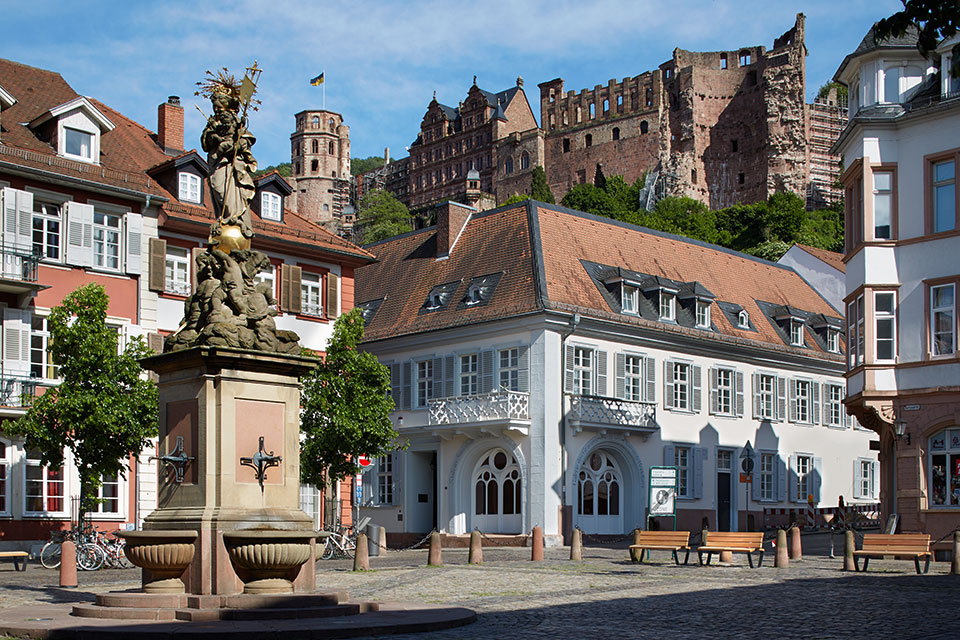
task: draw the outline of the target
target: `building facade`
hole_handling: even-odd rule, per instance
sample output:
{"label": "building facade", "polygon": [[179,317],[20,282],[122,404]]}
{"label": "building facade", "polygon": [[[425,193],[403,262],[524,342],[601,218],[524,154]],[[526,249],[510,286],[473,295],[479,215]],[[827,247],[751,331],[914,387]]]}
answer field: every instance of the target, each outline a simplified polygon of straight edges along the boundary
{"label": "building facade", "polygon": [[311,222],[323,224],[339,219],[345,206],[350,203],[350,150],[349,127],[344,124],[341,114],[323,110],[306,110],[296,114],[296,129],[291,135],[291,160],[292,168],[290,181],[294,187],[290,197],[290,208]]}
{"label": "building facade", "polygon": [[851,120],[834,149],[843,156],[846,211],[846,309],[849,345],[846,407],[880,436],[881,502],[885,516],[899,514],[901,530],[929,532],[935,539],[953,530],[960,521],[960,390],[955,383],[960,373],[956,296],[960,278],[956,257],[960,248],[956,179],[960,148],[960,81],[949,76],[954,38],[938,47],[939,67],[921,57],[916,48],[916,33],[874,44],[872,29],[853,53],[844,59],[833,79],[849,87]]}
{"label": "building facade", "polygon": [[843,260],[843,254],[800,244],[794,244],[777,262],[796,271],[834,307],[841,315],[845,307],[844,300],[846,295],[845,280],[845,264]]}
{"label": "building facade", "polygon": [[[363,478],[363,513],[395,534],[418,535],[435,529],[459,535],[476,528],[488,533],[517,534],[540,524],[550,540],[558,541],[576,526],[591,534],[621,534],[646,523],[650,467],[665,465],[678,469],[677,528],[758,529],[764,509],[803,506],[810,498],[817,506],[873,502],[877,456],[867,446],[872,433],[851,424],[842,409],[844,389],[843,325],[838,313],[793,270],[718,247],[530,200],[483,213],[451,202],[440,208],[436,226],[372,245],[379,262],[359,269],[357,300],[367,319],[365,347],[390,368],[395,422],[408,448],[380,458]],[[742,483],[739,473],[748,442],[754,451],[752,483]]]}
{"label": "building facade", "polygon": [[826,95],[817,97],[808,107],[808,125],[809,181],[806,200],[808,209],[819,209],[834,205],[842,200],[842,188],[838,185],[840,157],[830,151],[848,122],[849,114],[846,95],[839,95],[836,87],[831,87]]}

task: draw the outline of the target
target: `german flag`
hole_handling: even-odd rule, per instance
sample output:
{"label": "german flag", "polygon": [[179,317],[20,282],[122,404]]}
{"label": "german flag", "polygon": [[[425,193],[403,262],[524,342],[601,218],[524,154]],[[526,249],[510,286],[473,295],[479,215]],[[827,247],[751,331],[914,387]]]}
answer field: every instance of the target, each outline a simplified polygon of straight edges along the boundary
{"label": "german flag", "polygon": [[321,74],[314,78],[310,80],[310,84],[313,86],[318,86],[324,83],[324,72],[321,73]]}

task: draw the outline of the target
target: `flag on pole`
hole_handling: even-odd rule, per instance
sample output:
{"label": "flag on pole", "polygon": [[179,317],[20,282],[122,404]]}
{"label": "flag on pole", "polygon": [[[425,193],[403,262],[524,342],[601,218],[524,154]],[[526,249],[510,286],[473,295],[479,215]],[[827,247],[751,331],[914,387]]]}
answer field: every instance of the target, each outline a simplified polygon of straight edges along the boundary
{"label": "flag on pole", "polygon": [[324,72],[321,72],[321,74],[314,78],[310,80],[310,84],[313,86],[317,86],[323,84],[324,82]]}

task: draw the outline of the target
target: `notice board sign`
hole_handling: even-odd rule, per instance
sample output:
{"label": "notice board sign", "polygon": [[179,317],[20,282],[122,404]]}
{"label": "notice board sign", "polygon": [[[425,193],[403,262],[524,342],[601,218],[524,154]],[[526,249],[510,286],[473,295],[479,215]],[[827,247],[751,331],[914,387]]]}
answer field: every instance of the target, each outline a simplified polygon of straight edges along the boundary
{"label": "notice board sign", "polygon": [[676,516],[676,498],[678,479],[678,472],[676,467],[660,467],[650,467],[649,496],[649,516]]}

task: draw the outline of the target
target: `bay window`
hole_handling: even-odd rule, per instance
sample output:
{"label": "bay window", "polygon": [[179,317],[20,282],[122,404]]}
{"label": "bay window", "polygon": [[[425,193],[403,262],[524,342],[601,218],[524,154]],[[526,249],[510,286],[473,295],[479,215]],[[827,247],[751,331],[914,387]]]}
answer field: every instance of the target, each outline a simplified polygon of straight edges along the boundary
{"label": "bay window", "polygon": [[931,341],[930,352],[933,356],[953,355],[956,349],[955,291],[954,283],[930,287],[930,337]]}
{"label": "bay window", "polygon": [[930,195],[931,199],[931,229],[934,233],[952,230],[956,228],[956,162],[955,157],[947,160],[933,163],[931,169]]}
{"label": "bay window", "polygon": [[896,355],[895,336],[895,294],[891,292],[876,292],[875,297],[875,360],[880,361],[893,361]]}
{"label": "bay window", "polygon": [[893,193],[894,181],[894,173],[890,171],[878,171],[873,174],[873,196],[874,210],[873,214],[874,220],[873,238],[877,240],[892,239],[892,233],[895,208]]}

